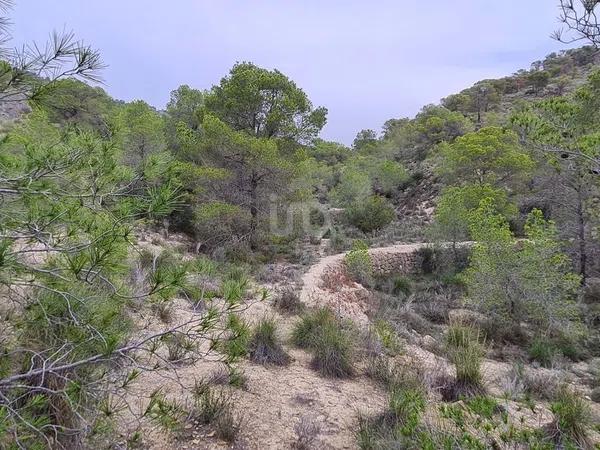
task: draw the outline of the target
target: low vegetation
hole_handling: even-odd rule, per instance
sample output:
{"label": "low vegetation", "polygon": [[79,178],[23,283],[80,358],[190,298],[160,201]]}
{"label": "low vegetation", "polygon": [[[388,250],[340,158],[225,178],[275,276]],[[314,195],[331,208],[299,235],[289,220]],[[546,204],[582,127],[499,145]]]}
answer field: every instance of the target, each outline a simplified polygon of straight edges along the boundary
{"label": "low vegetation", "polygon": [[350,325],[338,319],[330,309],[319,309],[305,314],[293,330],[292,339],[293,343],[299,347],[310,350],[313,355],[311,366],[323,376],[342,378],[352,376],[355,371],[354,367],[355,343]]}
{"label": "low vegetation", "polygon": [[[179,448],[229,445],[259,447],[266,427],[280,448],[328,448],[331,441],[348,448],[348,423],[333,432],[328,403],[309,398],[292,411],[272,407],[291,372],[324,398],[367,399],[375,408],[356,417],[354,439],[361,449],[597,448],[599,444],[600,360],[600,113],[600,28],[596,20],[600,2],[560,1],[560,19],[575,38],[593,45],[553,53],[511,76],[483,81],[421,109],[413,118],[388,119],[380,131],[360,130],[351,146],[320,139],[328,109],[313,104],[306,92],[283,72],[238,61],[214,86],[175,88],[163,112],[140,100],[128,102],[112,99],[98,84],[104,66],[97,51],[60,32],[47,44],[14,49],[7,44],[11,2],[0,1],[0,449],[149,448],[163,444]],[[409,243],[405,261],[383,267],[375,248]],[[326,281],[304,274],[312,266],[326,271]],[[256,418],[274,421],[262,428]],[[344,414],[355,406],[344,403]]]}

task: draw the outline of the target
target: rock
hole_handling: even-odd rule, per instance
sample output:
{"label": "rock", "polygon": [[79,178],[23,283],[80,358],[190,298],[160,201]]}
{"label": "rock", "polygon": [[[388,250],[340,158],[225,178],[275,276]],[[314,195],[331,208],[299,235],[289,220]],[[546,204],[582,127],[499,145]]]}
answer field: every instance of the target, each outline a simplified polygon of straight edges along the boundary
{"label": "rock", "polygon": [[470,325],[480,327],[486,322],[487,318],[482,314],[468,309],[464,309],[453,309],[448,312],[449,321],[465,325]]}
{"label": "rock", "polygon": [[433,337],[429,335],[426,335],[421,338],[421,346],[426,349],[429,350],[433,349],[433,348],[437,347],[437,342]]}
{"label": "rock", "polygon": [[595,402],[598,403],[600,403],[600,387],[598,387],[593,389],[590,395],[590,399]]}

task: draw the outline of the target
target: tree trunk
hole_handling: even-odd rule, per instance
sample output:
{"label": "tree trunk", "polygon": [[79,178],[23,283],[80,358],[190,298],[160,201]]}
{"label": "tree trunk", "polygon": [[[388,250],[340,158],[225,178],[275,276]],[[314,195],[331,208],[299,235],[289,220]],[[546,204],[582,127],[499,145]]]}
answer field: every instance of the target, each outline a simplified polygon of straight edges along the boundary
{"label": "tree trunk", "polygon": [[258,182],[254,171],[251,176],[249,194],[250,192],[250,212],[251,216],[250,229],[250,246],[253,251],[257,249],[257,238],[256,233],[258,225]]}
{"label": "tree trunk", "polygon": [[582,196],[580,188],[578,191],[577,202],[577,217],[578,221],[577,226],[577,235],[579,243],[579,272],[585,282],[587,274],[587,251],[585,231],[585,215]]}

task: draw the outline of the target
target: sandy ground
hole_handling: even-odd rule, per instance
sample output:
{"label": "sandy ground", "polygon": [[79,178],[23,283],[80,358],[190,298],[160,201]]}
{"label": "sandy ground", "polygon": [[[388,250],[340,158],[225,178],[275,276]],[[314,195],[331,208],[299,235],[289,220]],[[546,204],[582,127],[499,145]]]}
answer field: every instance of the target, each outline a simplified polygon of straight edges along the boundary
{"label": "sandy ground", "polygon": [[[268,301],[252,303],[242,315],[252,324],[265,316],[275,316],[286,349],[293,359],[287,367],[264,367],[244,360],[237,365],[247,376],[247,389],[224,388],[235,398],[236,410],[244,420],[239,443],[231,445],[216,439],[213,432],[198,424],[188,423],[183,432],[171,433],[145,422],[143,426],[142,448],[154,450],[222,449],[226,448],[249,449],[290,449],[295,439],[295,427],[305,416],[319,424],[321,430],[317,449],[357,449],[355,434],[358,412],[378,413],[385,409],[388,394],[360,371],[356,377],[348,380],[335,380],[323,378],[310,368],[310,355],[287,344],[292,327],[299,318],[279,315]],[[344,254],[323,256],[301,276],[300,300],[309,306],[328,306],[363,325],[368,324],[369,298],[366,288],[342,276],[334,286],[323,280],[331,273],[339,273]],[[171,398],[182,404],[190,404],[189,390],[197,379],[209,376],[220,364],[208,358],[186,366],[150,372],[141,375],[130,390],[129,399],[137,412],[143,411],[147,404],[150,393],[159,387]],[[445,359],[420,346],[407,344],[405,353],[398,358],[408,364],[415,364],[423,368],[433,377],[441,371],[452,371]],[[511,369],[511,364],[487,359],[483,366],[484,381],[490,393],[498,397],[502,396],[502,383]],[[505,406],[515,419],[532,426],[540,426],[552,420],[547,407],[540,407],[532,414],[514,402],[506,401]],[[429,244],[401,244],[370,251],[385,251],[412,252]],[[174,320],[184,320],[191,312],[187,303],[178,300]],[[281,280],[277,282],[260,284],[274,291],[297,285],[293,280]]]}

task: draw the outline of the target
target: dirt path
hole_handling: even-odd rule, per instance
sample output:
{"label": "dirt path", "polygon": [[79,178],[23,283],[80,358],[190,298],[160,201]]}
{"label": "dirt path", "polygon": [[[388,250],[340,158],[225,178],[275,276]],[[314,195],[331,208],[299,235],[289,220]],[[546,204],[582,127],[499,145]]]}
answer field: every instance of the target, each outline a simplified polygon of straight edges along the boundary
{"label": "dirt path", "polygon": [[[373,307],[371,295],[367,289],[348,278],[343,269],[343,259],[347,252],[338,254],[322,257],[319,262],[311,267],[302,277],[302,289],[300,295],[300,300],[307,305],[313,307],[328,306],[342,316],[365,325],[368,321],[368,312]],[[400,244],[370,249],[369,253],[373,256],[384,254],[409,254],[431,245],[430,243],[413,243],[411,244]]]}

